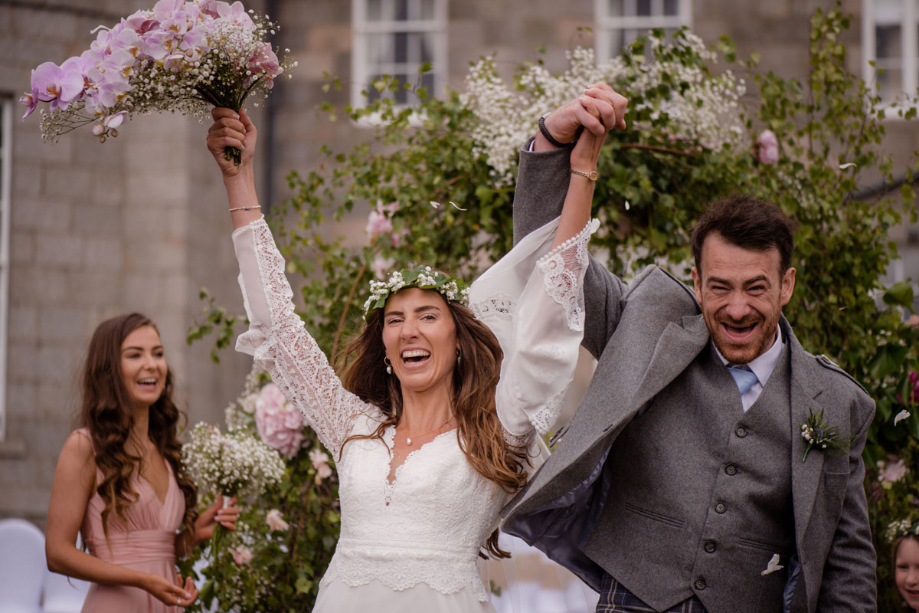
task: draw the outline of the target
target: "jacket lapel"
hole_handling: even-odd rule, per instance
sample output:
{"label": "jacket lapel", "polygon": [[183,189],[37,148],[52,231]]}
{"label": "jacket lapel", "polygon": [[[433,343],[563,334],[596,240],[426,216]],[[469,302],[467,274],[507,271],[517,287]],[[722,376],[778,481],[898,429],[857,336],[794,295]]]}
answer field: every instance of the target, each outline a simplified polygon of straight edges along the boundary
{"label": "jacket lapel", "polygon": [[843,425],[840,421],[841,417],[834,412],[834,407],[823,407],[815,400],[823,391],[813,374],[813,359],[808,356],[783,317],[782,324],[783,333],[789,338],[789,348],[791,352],[791,384],[790,389],[792,492],[795,522],[796,544],[800,556],[804,548],[805,534],[813,509],[823,469],[826,454],[813,448],[803,461],[807,444],[801,433],[801,427],[806,421],[810,413],[818,413],[822,408],[825,412],[823,417],[832,425]]}
{"label": "jacket lapel", "polygon": [[673,322],[669,323],[660,337],[652,355],[649,365],[630,403],[630,409],[637,410],[645,405],[687,368],[709,341],[710,337],[702,315],[682,317],[682,326]]}

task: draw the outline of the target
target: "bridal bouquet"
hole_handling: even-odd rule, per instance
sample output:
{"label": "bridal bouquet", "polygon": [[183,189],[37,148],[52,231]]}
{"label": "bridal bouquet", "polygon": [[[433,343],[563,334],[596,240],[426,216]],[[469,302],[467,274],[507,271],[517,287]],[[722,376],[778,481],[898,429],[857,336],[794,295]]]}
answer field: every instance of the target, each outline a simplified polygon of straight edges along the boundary
{"label": "bridal bouquet", "polygon": [[[206,118],[212,105],[239,110],[249,95],[266,96],[275,79],[297,63],[279,59],[266,38],[275,32],[276,25],[245,10],[241,2],[230,3],[216,0],[160,0],[152,9],[137,11],[110,29],[100,25],[96,38],[88,50],[57,65],[52,62],[43,63],[31,72],[31,90],[19,100],[27,109],[23,119],[29,116],[41,101],[49,104],[49,112],[42,111],[41,129],[45,142],[55,142],[60,135],[87,124],[94,124],[91,131],[103,142],[110,136],[117,136],[117,128],[125,119],[137,114],[168,111],[200,118]],[[228,159],[232,156],[239,162],[239,151],[228,150]]]}
{"label": "bridal bouquet", "polygon": [[223,434],[218,427],[199,422],[192,432],[190,442],[183,447],[183,462],[193,480],[200,488],[228,496],[244,498],[251,495],[261,495],[267,487],[278,483],[284,475],[285,464],[279,453],[248,432],[242,430]]}

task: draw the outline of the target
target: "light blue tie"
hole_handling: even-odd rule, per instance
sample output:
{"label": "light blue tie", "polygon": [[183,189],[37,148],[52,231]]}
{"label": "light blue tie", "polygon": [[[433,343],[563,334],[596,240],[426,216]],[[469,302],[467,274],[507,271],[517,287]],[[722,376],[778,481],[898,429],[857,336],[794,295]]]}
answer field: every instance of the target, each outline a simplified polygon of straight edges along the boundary
{"label": "light blue tie", "polygon": [[727,367],[735,381],[742,396],[747,393],[758,380],[756,374],[751,371],[747,365],[731,365]]}

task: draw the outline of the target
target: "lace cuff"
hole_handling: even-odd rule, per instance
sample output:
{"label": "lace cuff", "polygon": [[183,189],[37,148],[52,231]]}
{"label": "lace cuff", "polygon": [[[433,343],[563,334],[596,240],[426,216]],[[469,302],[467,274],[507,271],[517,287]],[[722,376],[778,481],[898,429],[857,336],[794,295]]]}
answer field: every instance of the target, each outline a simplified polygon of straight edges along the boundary
{"label": "lace cuff", "polygon": [[587,246],[590,236],[599,228],[599,220],[593,219],[576,235],[570,238],[537,261],[536,266],[543,273],[546,291],[553,300],[564,308],[568,327],[575,331],[583,331],[584,317],[583,278],[589,263]]}
{"label": "lace cuff", "polygon": [[349,434],[355,417],[362,413],[371,413],[378,410],[344,389],[321,349],[305,328],[304,323],[294,311],[293,293],[285,275],[285,262],[277,248],[267,223],[263,218],[233,232],[233,241],[240,267],[239,281],[250,323],[250,328],[237,339],[236,350],[252,355],[259,366],[268,372],[287,398],[304,416],[328,450],[337,457],[342,443]]}

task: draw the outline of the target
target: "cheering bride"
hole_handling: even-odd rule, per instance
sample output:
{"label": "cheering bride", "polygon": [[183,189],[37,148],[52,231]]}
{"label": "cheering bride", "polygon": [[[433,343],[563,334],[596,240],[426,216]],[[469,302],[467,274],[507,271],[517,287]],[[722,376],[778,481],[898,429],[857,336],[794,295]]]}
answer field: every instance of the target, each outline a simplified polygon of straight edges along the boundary
{"label": "cheering bride", "polygon": [[[253,159],[258,131],[245,113],[216,108],[206,142],[222,173],[228,195],[241,287],[251,327],[237,340],[237,349],[252,355],[300,411],[338,462],[341,506],[341,536],[321,585],[314,612],[369,611],[493,611],[477,567],[481,549],[495,557],[508,556],[496,546],[499,512],[539,461],[540,437],[554,424],[573,374],[583,333],[583,281],[588,262],[586,246],[593,226],[589,220],[597,160],[607,127],[620,125],[606,86],[595,86],[574,102],[586,129],[571,152],[572,175],[562,215],[525,239],[470,288],[471,310],[461,283],[427,267],[393,273],[387,282],[372,282],[362,331],[348,347],[351,363],[339,378],[295,312],[284,261],[260,212],[254,187]],[[239,167],[224,157],[226,146],[243,151]]]}

